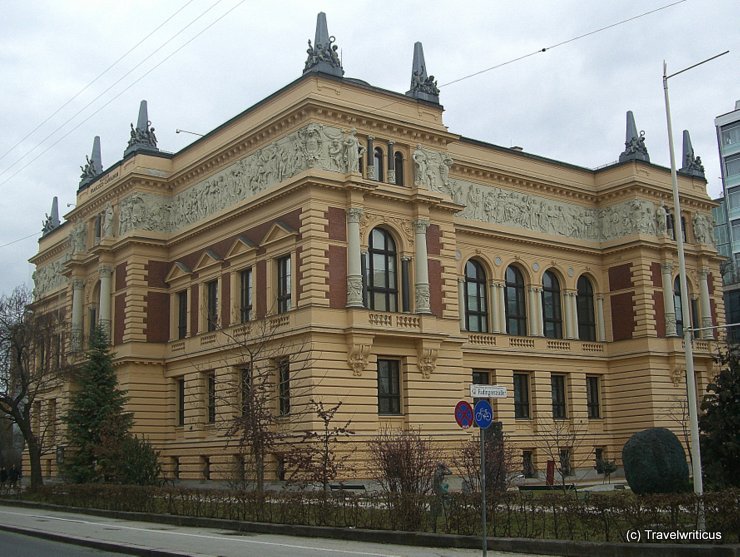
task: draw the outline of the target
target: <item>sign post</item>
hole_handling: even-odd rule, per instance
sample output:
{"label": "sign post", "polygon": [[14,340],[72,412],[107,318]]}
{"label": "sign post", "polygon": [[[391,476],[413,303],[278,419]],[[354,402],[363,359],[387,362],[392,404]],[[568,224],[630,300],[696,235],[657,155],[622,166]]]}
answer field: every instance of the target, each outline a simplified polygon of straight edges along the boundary
{"label": "sign post", "polygon": [[[493,410],[489,401],[484,399],[476,401],[474,409],[474,413],[475,423],[479,426],[480,440],[480,458],[481,462],[480,469],[481,486],[482,508],[481,514],[482,526],[482,556],[486,557],[487,553],[487,524],[486,520],[487,516],[486,501],[485,447],[485,431],[491,424],[493,420]],[[471,392],[473,386],[471,384]]]}

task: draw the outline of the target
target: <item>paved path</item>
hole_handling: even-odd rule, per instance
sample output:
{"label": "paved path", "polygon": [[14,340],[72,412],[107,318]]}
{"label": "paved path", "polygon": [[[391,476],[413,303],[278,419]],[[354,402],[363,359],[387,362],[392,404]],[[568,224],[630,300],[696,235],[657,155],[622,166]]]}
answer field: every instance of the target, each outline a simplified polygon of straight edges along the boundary
{"label": "paved path", "polygon": [[[469,557],[481,555],[481,550],[415,547],[328,539],[306,538],[266,534],[240,533],[217,529],[170,526],[41,509],[22,508],[0,505],[0,527],[32,532],[36,535],[59,536],[90,544],[100,542],[97,547],[110,550],[116,547],[129,550],[132,554],[156,556],[229,557],[257,556],[262,557],[317,557],[321,556],[342,557]],[[519,556],[523,554],[488,551],[490,557]],[[2,555],[13,555],[4,551]]]}

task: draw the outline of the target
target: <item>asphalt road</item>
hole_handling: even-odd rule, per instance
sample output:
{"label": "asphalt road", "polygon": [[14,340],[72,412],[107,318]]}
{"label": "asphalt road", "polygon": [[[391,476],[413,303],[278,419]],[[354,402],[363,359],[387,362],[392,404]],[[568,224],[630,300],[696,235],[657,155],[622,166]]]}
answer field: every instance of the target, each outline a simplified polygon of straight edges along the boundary
{"label": "asphalt road", "polygon": [[113,553],[96,549],[47,540],[25,535],[10,532],[0,531],[0,554],[4,557],[42,557],[46,556],[63,557],[121,557],[122,553]]}
{"label": "asphalt road", "polygon": [[[92,543],[101,542],[110,544],[140,555],[211,557],[243,557],[247,556],[276,557],[469,557],[482,555],[480,550],[414,547],[316,538],[305,538],[267,534],[240,533],[216,529],[171,526],[39,509],[0,506],[0,528],[17,528],[41,534],[63,536]],[[0,553],[1,557],[20,555],[44,556],[85,555],[82,549],[75,548],[77,552],[63,554],[50,548],[48,554],[43,548],[37,553],[12,553],[5,547],[4,538],[0,538]],[[518,554],[488,551],[490,557],[525,556]]]}

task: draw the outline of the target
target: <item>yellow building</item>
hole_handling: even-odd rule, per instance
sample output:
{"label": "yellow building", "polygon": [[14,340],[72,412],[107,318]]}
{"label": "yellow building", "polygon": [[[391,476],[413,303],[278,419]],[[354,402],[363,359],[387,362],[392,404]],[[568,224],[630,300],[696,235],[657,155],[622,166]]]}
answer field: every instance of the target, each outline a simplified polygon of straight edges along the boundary
{"label": "yellow building", "polygon": [[[683,215],[672,215],[670,170],[650,163],[644,139],[628,112],[626,145],[619,162],[593,170],[470,139],[447,131],[436,85],[427,75],[420,43],[415,46],[411,91],[399,95],[344,76],[322,13],[302,76],[175,154],[159,151],[144,102],[123,159],[102,171],[97,140],[81,182],[76,205],[61,226],[52,214],[34,258],[37,307],[60,310],[72,326],[63,343],[67,359],[78,362],[92,325],[108,327],[120,385],[128,391],[138,433],[145,434],[161,452],[166,474],[184,479],[227,479],[239,457],[239,443],[225,435],[239,410],[247,348],[262,334],[271,371],[273,426],[287,432],[319,427],[319,420],[308,411],[310,400],[342,402],[338,420],[352,419],[353,443],[360,451],[381,428],[417,428],[452,449],[473,435],[456,425],[452,410],[474,381],[506,386],[509,396],[492,403],[525,471],[542,472],[551,455],[543,444],[563,425],[580,433],[576,444],[557,442],[557,452],[586,474],[597,456],[619,460],[623,444],[635,431],[661,425],[678,431],[685,388],[681,327],[713,325],[722,313],[719,261],[711,236],[710,202],[702,172],[679,172]],[[693,315],[683,317],[676,299],[678,264],[674,235],[683,221]],[[699,390],[703,390],[712,369],[712,336],[703,330],[694,343]],[[38,402],[38,416],[63,415],[69,384]],[[45,456],[45,474],[56,475],[58,450]],[[358,452],[356,479],[371,476]],[[268,480],[280,472],[271,456]]]}

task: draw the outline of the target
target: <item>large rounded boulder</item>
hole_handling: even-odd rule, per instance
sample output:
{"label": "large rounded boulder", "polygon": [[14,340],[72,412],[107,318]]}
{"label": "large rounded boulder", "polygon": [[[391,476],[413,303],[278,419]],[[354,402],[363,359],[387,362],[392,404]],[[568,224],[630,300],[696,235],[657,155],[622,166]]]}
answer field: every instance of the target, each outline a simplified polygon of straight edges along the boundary
{"label": "large rounded boulder", "polygon": [[650,428],[634,434],[623,447],[622,456],[624,470],[626,479],[633,492],[638,494],[679,492],[687,489],[689,484],[689,475],[685,452],[680,442],[674,433],[664,428]]}

